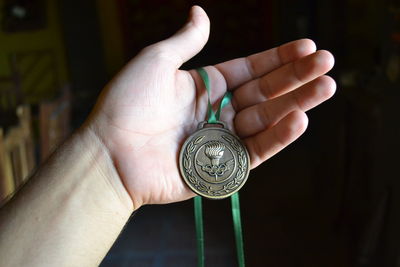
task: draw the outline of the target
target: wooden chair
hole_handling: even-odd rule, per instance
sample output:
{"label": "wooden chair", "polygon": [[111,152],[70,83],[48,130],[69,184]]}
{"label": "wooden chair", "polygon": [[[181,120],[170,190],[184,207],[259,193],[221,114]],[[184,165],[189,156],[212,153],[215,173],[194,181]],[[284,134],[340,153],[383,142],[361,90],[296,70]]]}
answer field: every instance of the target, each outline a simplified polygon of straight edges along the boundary
{"label": "wooden chair", "polygon": [[4,133],[3,129],[0,129],[0,206],[3,201],[14,192],[15,186],[12,161],[11,157],[11,153],[9,153],[9,141],[4,137]]}
{"label": "wooden chair", "polygon": [[[10,75],[0,77],[0,202],[9,196],[21,185],[25,182],[35,167],[34,147],[32,126],[34,120],[39,136],[35,139],[40,146],[40,157],[43,162],[48,156],[68,135],[70,131],[70,91],[66,85],[61,91],[61,96],[52,101],[43,99],[54,99],[60,86],[53,54],[51,50],[40,50],[10,54]],[[33,121],[29,107],[22,103],[29,103],[38,107]]]}
{"label": "wooden chair", "polygon": [[35,166],[33,141],[31,127],[31,116],[29,106],[25,105],[23,106],[19,106],[16,111],[19,120],[19,124],[8,128],[6,132],[0,127],[0,202],[4,201],[8,197],[20,186],[26,181],[33,171]]}

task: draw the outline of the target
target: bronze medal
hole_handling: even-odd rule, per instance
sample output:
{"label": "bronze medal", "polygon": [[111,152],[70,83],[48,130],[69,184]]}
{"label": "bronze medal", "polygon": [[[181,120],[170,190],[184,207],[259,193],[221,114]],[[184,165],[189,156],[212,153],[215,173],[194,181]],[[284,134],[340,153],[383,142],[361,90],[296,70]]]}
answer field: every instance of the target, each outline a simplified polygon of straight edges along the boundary
{"label": "bronze medal", "polygon": [[197,194],[210,199],[222,199],[230,196],[239,190],[244,184],[248,178],[250,167],[250,162],[249,155],[246,148],[238,137],[228,130],[222,122],[218,122],[218,124],[207,124],[207,122],[201,122],[197,131],[187,138],[181,149],[179,159],[180,171],[183,178],[187,185]]}

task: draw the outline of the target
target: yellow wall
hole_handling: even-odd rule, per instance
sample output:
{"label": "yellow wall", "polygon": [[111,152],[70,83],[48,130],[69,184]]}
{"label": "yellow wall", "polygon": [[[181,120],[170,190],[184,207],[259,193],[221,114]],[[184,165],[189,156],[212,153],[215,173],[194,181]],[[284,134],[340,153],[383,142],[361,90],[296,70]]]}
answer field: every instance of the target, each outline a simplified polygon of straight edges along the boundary
{"label": "yellow wall", "polygon": [[[60,28],[58,10],[56,1],[50,0],[46,0],[47,10],[46,26],[44,29],[31,31],[12,33],[6,33],[0,30],[0,76],[5,76],[10,74],[9,59],[11,54],[15,53],[26,52],[37,50],[52,50],[56,67],[57,77],[60,86],[68,81],[68,76],[65,51],[63,43],[62,33]],[[34,68],[33,73],[29,73],[31,82],[35,81],[36,84],[39,80],[43,84],[42,87],[39,83],[37,94],[27,93],[33,95],[33,100],[27,99],[31,102],[35,102],[40,99],[35,99],[35,95],[42,97],[45,97],[47,93],[51,96],[52,92],[43,92],[43,90],[47,91],[51,90],[55,91],[60,88],[54,88],[50,89],[53,81],[45,81],[53,78],[49,75],[41,77],[43,73],[40,66],[38,68]],[[27,87],[32,88],[26,78],[23,83],[23,92]],[[4,2],[0,0],[0,9],[2,9]],[[0,21],[3,19],[0,16]]]}
{"label": "yellow wall", "polygon": [[[40,50],[53,50],[59,87],[69,81],[64,43],[62,32],[60,25],[57,1],[51,0],[45,0],[47,10],[46,27],[40,30],[12,33],[6,33],[0,30],[0,76],[7,76],[11,74],[9,63],[10,54]],[[123,39],[117,1],[105,0],[97,0],[98,21],[102,43],[104,60],[108,74],[112,76],[124,65],[125,59],[123,43]],[[43,58],[40,63],[29,76],[23,77],[22,90],[30,103],[36,103],[46,98],[51,98],[59,88],[54,88],[54,78],[50,75],[43,75],[43,71],[48,63],[49,59]],[[26,62],[21,62],[21,69],[24,70],[24,65],[29,66],[29,60]],[[0,10],[3,7],[4,1],[0,0]],[[0,12],[0,22],[2,19],[2,15]]]}

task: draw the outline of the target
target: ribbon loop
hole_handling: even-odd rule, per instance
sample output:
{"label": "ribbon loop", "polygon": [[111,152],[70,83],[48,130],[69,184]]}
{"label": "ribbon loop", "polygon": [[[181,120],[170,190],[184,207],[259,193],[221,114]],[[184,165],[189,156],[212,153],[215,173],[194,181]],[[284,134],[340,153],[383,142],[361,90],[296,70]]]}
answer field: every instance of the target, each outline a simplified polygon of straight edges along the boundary
{"label": "ribbon loop", "polygon": [[219,106],[216,113],[214,111],[212,107],[211,100],[211,90],[209,77],[207,73],[203,68],[198,68],[197,71],[201,77],[205,86],[207,92],[208,98],[208,99],[207,122],[211,124],[217,123],[219,121],[222,109],[227,105],[228,105],[233,95],[230,91],[227,91],[220,102]]}
{"label": "ribbon loop", "polygon": [[[237,257],[239,267],[244,267],[245,265],[244,253],[243,238],[240,214],[240,209],[239,196],[238,192],[231,196],[231,202],[233,223],[234,227],[235,238]],[[219,123],[219,121],[222,109],[229,103],[232,97],[232,93],[227,91],[220,102],[219,106],[216,113],[213,111],[211,102],[210,98],[211,92],[210,82],[209,77],[207,73],[203,68],[199,68],[197,71],[201,77],[204,83],[208,96],[207,123],[214,124]],[[198,259],[198,267],[204,267],[205,260],[204,245],[204,232],[203,223],[202,200],[202,196],[196,196],[194,199],[195,220],[196,226],[197,243]]]}

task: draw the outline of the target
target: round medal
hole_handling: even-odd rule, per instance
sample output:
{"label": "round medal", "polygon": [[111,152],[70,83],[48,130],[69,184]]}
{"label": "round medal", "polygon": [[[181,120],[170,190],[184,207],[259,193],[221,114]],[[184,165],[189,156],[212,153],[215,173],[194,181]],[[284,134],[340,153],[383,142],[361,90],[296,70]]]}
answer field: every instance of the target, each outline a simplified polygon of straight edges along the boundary
{"label": "round medal", "polygon": [[213,124],[209,124],[203,122],[199,124],[199,129],[186,140],[181,149],[179,159],[180,171],[183,178],[187,185],[196,193],[204,197],[214,199],[220,199],[228,197],[238,191],[244,184],[248,178],[250,167],[250,160],[246,147],[242,144],[240,139],[225,127],[223,123]]}

